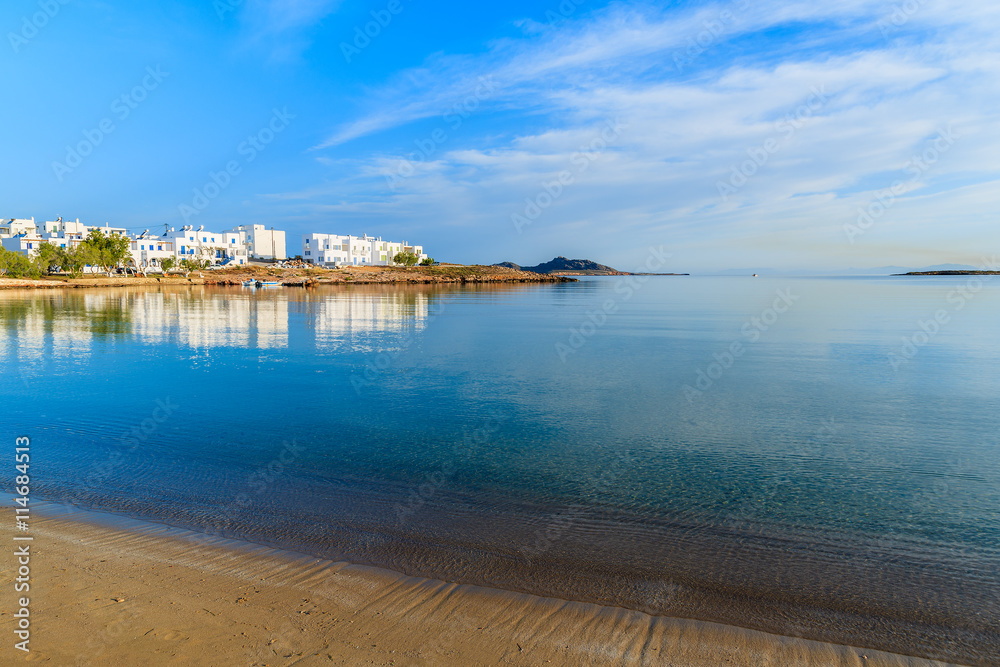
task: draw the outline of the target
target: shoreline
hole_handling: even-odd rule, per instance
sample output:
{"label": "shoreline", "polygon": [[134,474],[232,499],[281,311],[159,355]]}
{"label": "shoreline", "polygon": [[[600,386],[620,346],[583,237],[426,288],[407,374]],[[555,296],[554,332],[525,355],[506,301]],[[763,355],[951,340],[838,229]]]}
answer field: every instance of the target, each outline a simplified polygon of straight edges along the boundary
{"label": "shoreline", "polygon": [[197,271],[185,275],[115,276],[111,277],[94,275],[78,278],[55,276],[36,279],[18,278],[0,278],[0,289],[57,289],[106,287],[210,285],[238,286],[247,280],[260,280],[277,281],[286,287],[311,287],[323,285],[382,284],[482,284],[505,283],[553,283],[578,282],[572,277],[533,273],[501,267],[470,265],[446,265],[429,267],[354,267],[341,269],[299,268],[280,269],[261,266],[244,267],[214,271],[209,270]]}
{"label": "shoreline", "polygon": [[[299,664],[470,665],[501,664],[581,664],[714,666],[767,664],[929,667],[946,663],[790,637],[707,622],[654,616],[630,610],[408,576],[382,569],[332,561],[133,519],[51,503],[37,503],[32,509],[32,660],[47,659],[60,664]],[[13,624],[10,605],[0,609],[0,622],[8,633]],[[14,558],[6,558],[0,564],[5,579],[13,580]],[[8,541],[13,531],[13,509],[4,514]]]}
{"label": "shoreline", "polygon": [[956,276],[979,275],[985,275],[989,276],[1000,275],[1000,271],[980,270],[945,270],[943,271],[920,271],[895,274],[891,274],[892,277],[907,276]]}

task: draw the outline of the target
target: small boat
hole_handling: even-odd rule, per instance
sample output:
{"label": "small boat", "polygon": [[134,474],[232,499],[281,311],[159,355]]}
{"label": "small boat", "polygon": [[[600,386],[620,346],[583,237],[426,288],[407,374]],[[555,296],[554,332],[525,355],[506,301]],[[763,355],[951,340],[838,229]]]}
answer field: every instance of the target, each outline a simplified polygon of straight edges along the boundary
{"label": "small boat", "polygon": [[279,286],[282,284],[278,281],[257,281],[256,284],[257,287],[270,287]]}
{"label": "small boat", "polygon": [[244,287],[255,287],[257,283],[257,281],[253,280],[245,280],[240,283]]}

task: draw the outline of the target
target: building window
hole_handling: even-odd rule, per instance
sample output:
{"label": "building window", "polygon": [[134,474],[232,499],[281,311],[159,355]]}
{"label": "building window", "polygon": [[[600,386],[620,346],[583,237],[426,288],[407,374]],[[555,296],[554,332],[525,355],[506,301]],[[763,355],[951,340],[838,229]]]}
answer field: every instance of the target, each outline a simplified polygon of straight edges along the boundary
{"label": "building window", "polygon": [[306,250],[305,253],[306,256],[310,256],[311,254],[312,253],[308,250]]}

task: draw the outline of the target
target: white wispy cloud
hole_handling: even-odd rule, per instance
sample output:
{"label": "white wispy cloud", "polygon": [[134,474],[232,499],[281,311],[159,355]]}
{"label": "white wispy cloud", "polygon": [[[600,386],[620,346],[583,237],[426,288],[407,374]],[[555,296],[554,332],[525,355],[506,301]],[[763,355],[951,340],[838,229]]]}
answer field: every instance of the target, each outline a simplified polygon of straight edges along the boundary
{"label": "white wispy cloud", "polygon": [[322,20],[337,11],[341,0],[248,0],[240,9],[239,18],[242,28],[242,47],[249,49],[265,49],[271,60],[285,61],[298,59],[312,43],[311,34]]}
{"label": "white wispy cloud", "polygon": [[[664,240],[687,245],[695,262],[726,262],[721,246],[747,247],[746,238],[768,238],[774,252],[789,252],[773,236],[796,240],[798,248],[822,249],[828,259],[867,255],[866,242],[885,250],[886,234],[902,247],[937,247],[958,253],[945,226],[930,224],[933,214],[981,230],[974,222],[996,207],[1000,60],[997,56],[1000,10],[988,2],[916,3],[916,10],[864,0],[825,3],[739,1],[684,11],[615,7],[553,28],[531,25],[524,38],[495,42],[478,55],[436,55],[420,68],[401,72],[383,87],[368,91],[371,102],[356,119],[337,128],[315,149],[322,154],[351,154],[351,141],[440,116],[486,78],[497,83],[475,113],[502,120],[490,134],[470,134],[449,142],[427,160],[392,142],[378,155],[358,155],[349,177],[342,169],[321,187],[283,195],[327,208],[326,197],[339,197],[333,209],[348,216],[376,211],[452,228],[492,229],[503,248],[516,249],[528,238],[542,246],[572,239],[608,237],[608,258],[625,262],[643,243]],[[842,228],[883,189],[900,179],[905,184],[890,210],[855,243],[848,243]],[[569,173],[572,181],[519,235],[512,223],[559,173]],[[907,165],[930,149],[939,130],[958,137],[928,167],[911,176]],[[626,128],[596,151],[584,170],[576,165],[608,122],[617,118]],[[767,37],[770,30],[789,30],[789,38],[776,42]],[[386,188],[386,176],[398,175],[403,164],[407,174]]]}

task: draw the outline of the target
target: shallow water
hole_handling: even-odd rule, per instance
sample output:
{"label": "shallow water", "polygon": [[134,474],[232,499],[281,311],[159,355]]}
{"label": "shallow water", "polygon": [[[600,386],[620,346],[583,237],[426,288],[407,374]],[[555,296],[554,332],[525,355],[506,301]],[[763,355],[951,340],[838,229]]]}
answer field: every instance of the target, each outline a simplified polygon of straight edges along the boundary
{"label": "shallow water", "polygon": [[619,278],[534,286],[271,289],[211,288],[0,293],[1,423],[5,433],[32,436],[34,495],[418,574],[975,664],[1000,660],[1000,463],[998,459],[1000,282],[962,277],[795,279],[685,277]]}

